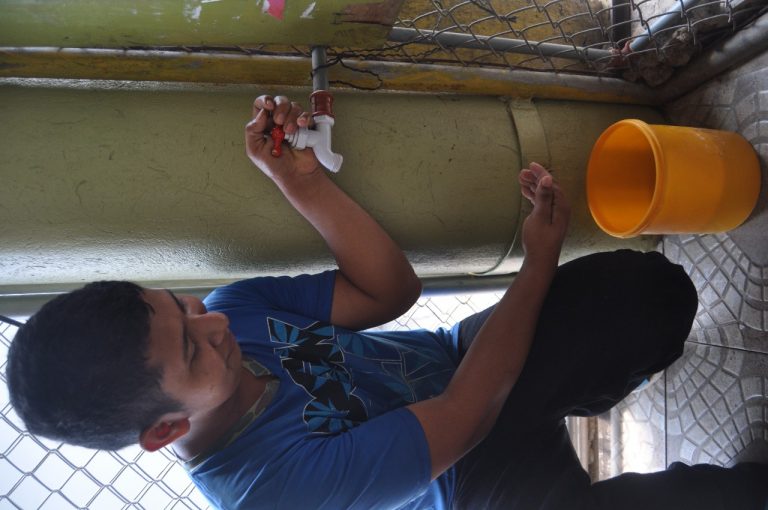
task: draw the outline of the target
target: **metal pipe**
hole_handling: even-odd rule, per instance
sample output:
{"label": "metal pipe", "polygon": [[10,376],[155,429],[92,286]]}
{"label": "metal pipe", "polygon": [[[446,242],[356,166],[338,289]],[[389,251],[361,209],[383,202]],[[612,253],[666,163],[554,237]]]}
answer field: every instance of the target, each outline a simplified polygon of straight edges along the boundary
{"label": "metal pipe", "polygon": [[768,50],[768,12],[749,25],[743,28],[727,39],[709,48],[705,53],[682,69],[659,89],[658,93],[663,105],[684,95],[723,72],[750,60]]}
{"label": "metal pipe", "polygon": [[682,19],[683,13],[697,4],[701,0],[680,0],[680,3],[677,4],[649,26],[646,33],[634,39],[630,44],[630,48],[632,52],[640,51],[646,47],[650,41],[651,37],[673,25],[678,19]]}
{"label": "metal pipe", "polygon": [[423,289],[422,296],[429,296],[472,293],[481,292],[503,292],[510,286],[517,273],[508,274],[487,276],[476,276],[468,275],[437,277],[426,277],[421,279]]}
{"label": "metal pipe", "polygon": [[[56,48],[0,48],[0,78],[43,78],[89,80],[129,80],[124,86],[144,88],[143,81],[235,83],[280,87],[311,85],[307,71],[308,59],[303,57],[244,55],[158,51]],[[657,92],[646,85],[616,78],[545,72],[517,69],[511,73],[506,69],[502,69],[394,62],[344,60],[344,66],[334,66],[331,72],[333,79],[359,88],[428,93],[444,93],[605,102],[654,105],[659,103]]]}
{"label": "metal pipe", "polygon": [[610,411],[610,476],[617,476],[623,472],[623,454],[622,441],[623,437],[621,429],[622,419],[621,414],[617,408],[613,407]]}
{"label": "metal pipe", "polygon": [[326,54],[325,46],[314,46],[311,51],[313,92],[310,98],[312,105],[312,114],[315,124],[314,129],[302,127],[293,133],[285,135],[285,140],[293,147],[299,149],[312,148],[321,165],[333,173],[338,172],[343,161],[343,157],[339,154],[333,152],[331,148],[332,128],[334,124],[334,118],[332,108],[333,98],[329,90],[329,82],[327,77]]}
{"label": "metal pipe", "polygon": [[329,83],[327,75],[327,67],[326,48],[323,46],[314,46],[311,50],[312,71],[313,91],[324,90],[329,90]]}
{"label": "metal pipe", "polygon": [[423,30],[396,27],[391,30],[388,36],[388,41],[400,43],[416,43],[437,44],[447,48],[492,49],[501,52],[505,52],[573,59],[585,59],[591,61],[613,58],[614,54],[612,50],[606,50],[542,42],[538,42],[490,36]]}
{"label": "metal pipe", "polygon": [[[480,292],[502,292],[506,290],[514,279],[515,274],[493,276],[472,276],[468,275],[422,278],[423,296],[431,296],[457,294],[468,294]],[[32,291],[28,294],[16,292],[4,294],[0,290],[0,314],[24,323],[27,318],[35,313],[46,303],[59,295],[80,287],[76,286],[63,285],[61,290],[53,290],[44,292]],[[167,288],[178,294],[188,294],[203,299],[218,286],[175,286],[171,281],[162,283],[149,283],[147,287],[162,287]]]}
{"label": "metal pipe", "polygon": [[632,5],[630,0],[612,0],[611,21],[611,38],[613,43],[622,46],[621,41],[628,40],[631,36],[631,9]]}

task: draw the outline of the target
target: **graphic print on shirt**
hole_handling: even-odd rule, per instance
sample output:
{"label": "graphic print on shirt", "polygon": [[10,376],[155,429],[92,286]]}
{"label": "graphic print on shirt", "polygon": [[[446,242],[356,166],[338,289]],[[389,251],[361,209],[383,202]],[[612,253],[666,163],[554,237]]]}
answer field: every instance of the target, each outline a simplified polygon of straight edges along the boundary
{"label": "graphic print on shirt", "polygon": [[[293,382],[302,387],[313,399],[304,407],[303,418],[310,432],[325,434],[343,432],[384,411],[439,394],[441,390],[434,376],[435,359],[427,353],[421,353],[397,343],[356,333],[336,333],[334,326],[319,321],[302,328],[268,316],[267,320],[271,342],[279,344],[274,350]],[[355,393],[359,385],[377,394],[362,396]],[[346,366],[352,363],[356,368],[354,376]]]}
{"label": "graphic print on shirt", "polygon": [[367,411],[359,398],[352,394],[353,390],[351,376],[343,365],[344,354],[336,342],[333,327],[316,323],[302,329],[275,319],[267,318],[271,341],[285,344],[273,350],[280,357],[282,366],[289,374],[294,382],[304,388],[313,398],[305,407],[303,417],[311,433],[333,433],[342,432],[359,424],[367,419]]}

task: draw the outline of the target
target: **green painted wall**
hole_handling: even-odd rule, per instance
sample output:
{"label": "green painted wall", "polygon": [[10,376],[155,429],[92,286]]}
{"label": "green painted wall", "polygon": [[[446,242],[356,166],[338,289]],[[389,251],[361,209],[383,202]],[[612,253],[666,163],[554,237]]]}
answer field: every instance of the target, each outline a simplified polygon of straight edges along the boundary
{"label": "green painted wall", "polygon": [[281,11],[268,10],[268,3],[263,0],[1,0],[0,5],[0,46],[115,48],[138,46],[252,46],[267,43],[303,45],[345,45],[363,47],[382,44],[402,0],[384,0],[378,3],[367,0],[288,0]]}

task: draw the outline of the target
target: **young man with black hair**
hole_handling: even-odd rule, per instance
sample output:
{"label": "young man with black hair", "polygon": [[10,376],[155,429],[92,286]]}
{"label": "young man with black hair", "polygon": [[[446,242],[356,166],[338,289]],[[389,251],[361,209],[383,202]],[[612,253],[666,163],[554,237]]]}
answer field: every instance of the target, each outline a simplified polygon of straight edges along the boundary
{"label": "young man with black hair", "polygon": [[698,304],[695,291],[685,272],[658,253],[617,252],[596,254],[556,267],[569,216],[568,201],[548,171],[536,163],[520,172],[521,191],[535,206],[523,225],[524,263],[513,284],[495,307],[470,317],[449,330],[370,333],[362,330],[395,319],[415,302],[421,285],[401,250],[361,207],[332,183],[310,151],[286,150],[281,158],[271,156],[271,141],[263,135],[276,123],[289,133],[310,121],[299,105],[283,97],[262,96],[254,102],[253,119],[246,127],[247,154],[326,240],[339,269],[315,275],[253,278],[222,287],[202,301],[160,289],[145,289],[126,282],[99,282],[51,301],[20,330],[9,351],[8,377],[12,403],[32,433],[95,448],[116,449],[137,442],[150,451],[169,446],[185,464],[194,482],[218,508],[505,509],[762,508],[766,495],[766,472],[753,465],[730,470],[709,466],[681,466],[652,475],[628,475],[591,485],[571,446],[563,419],[568,414],[590,415],[607,410],[652,373],[663,369],[680,355]]}

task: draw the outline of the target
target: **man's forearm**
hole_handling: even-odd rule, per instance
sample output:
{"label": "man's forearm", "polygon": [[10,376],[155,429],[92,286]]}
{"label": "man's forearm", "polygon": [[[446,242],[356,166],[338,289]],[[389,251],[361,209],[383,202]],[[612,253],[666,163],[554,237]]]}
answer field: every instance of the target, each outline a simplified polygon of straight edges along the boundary
{"label": "man's forearm", "polygon": [[403,252],[378,223],[358,204],[342,190],[321,170],[308,175],[292,176],[288,178],[275,178],[275,183],[298,212],[304,216],[322,236],[336,259],[340,271],[351,284],[374,303],[379,304],[382,312],[380,317],[376,313],[363,323],[375,323],[379,320],[390,320],[407,309],[420,294],[420,283]]}
{"label": "man's forearm", "polygon": [[274,156],[272,144],[268,142],[267,130],[273,125],[282,125],[287,132],[309,125],[309,115],[285,96],[261,95],[254,102],[252,119],[245,127],[246,153],[253,163],[277,185],[294,208],[308,220],[324,239],[335,257],[339,268],[333,289],[330,319],[334,324],[354,329],[360,329],[383,323],[393,319],[409,308],[418,297],[422,287],[410,264],[400,249],[374,219],[330,180],[320,165],[311,149],[300,150],[288,149],[279,157]]}
{"label": "man's forearm", "polygon": [[519,179],[524,195],[535,203],[533,210],[523,223],[522,238],[526,254],[523,266],[510,287],[477,334],[445,391],[437,397],[412,404],[409,408],[422,425],[430,450],[433,478],[439,476],[486,436],[493,426],[512,388],[523,369],[535,332],[540,311],[555,273],[560,251],[567,227],[570,209],[562,191],[543,167],[532,162],[531,168],[522,170]]}
{"label": "man's forearm", "polygon": [[482,440],[492,428],[513,386],[517,380],[525,362],[535,330],[537,319],[555,269],[555,263],[537,265],[525,264],[510,287],[478,333],[445,391],[437,397],[412,404],[409,407],[419,420],[428,440],[432,464],[432,478],[437,477]]}
{"label": "man's forearm", "polygon": [[445,392],[446,396],[460,402],[468,409],[475,407],[485,408],[477,414],[485,416],[476,434],[475,441],[482,439],[492,427],[507,397],[524,366],[535,331],[540,311],[556,269],[556,261],[526,261],[512,284],[477,334]]}

